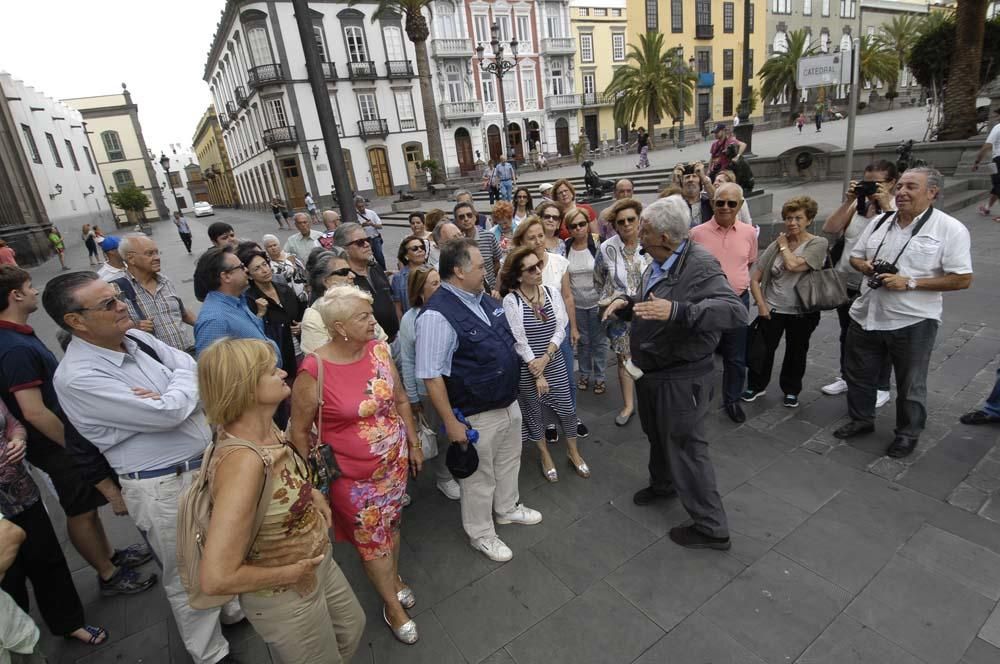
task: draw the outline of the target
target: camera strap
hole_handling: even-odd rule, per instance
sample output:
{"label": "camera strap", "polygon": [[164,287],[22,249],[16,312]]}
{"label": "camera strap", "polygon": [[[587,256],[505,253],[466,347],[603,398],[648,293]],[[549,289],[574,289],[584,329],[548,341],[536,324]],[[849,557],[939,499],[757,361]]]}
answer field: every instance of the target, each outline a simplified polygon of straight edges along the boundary
{"label": "camera strap", "polygon": [[[895,266],[912,239],[919,234],[923,226],[929,218],[934,212],[933,206],[930,206],[925,212],[917,221],[912,230],[910,236],[906,241],[891,264]],[[876,261],[891,229],[891,224],[882,239],[872,259],[872,264]],[[885,215],[878,223],[875,230],[878,230],[892,213],[890,212]]]}

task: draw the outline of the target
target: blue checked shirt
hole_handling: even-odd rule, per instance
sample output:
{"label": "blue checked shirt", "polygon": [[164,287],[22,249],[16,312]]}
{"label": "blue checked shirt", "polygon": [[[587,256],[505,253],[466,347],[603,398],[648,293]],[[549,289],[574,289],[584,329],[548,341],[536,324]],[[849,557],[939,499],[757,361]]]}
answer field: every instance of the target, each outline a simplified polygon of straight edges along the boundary
{"label": "blue checked shirt", "polygon": [[[418,379],[431,379],[443,376],[450,376],[452,359],[459,344],[458,336],[454,328],[441,313],[431,310],[424,310],[416,321],[416,353],[415,372]],[[455,294],[466,307],[489,325],[491,324],[481,305],[482,293],[473,294],[445,282],[440,286]]]}
{"label": "blue checked shirt", "polygon": [[263,320],[259,318],[250,310],[245,293],[238,298],[213,290],[206,297],[194,326],[196,354],[200,355],[211,343],[220,338],[227,337],[238,339],[254,338],[266,341],[274,347],[279,365],[281,365],[281,355],[276,343],[265,335]]}
{"label": "blue checked shirt", "polygon": [[661,264],[656,262],[655,260],[650,263],[650,276],[643,294],[645,298],[657,283],[668,276],[670,270],[686,247],[688,240],[684,240],[672,254]]}

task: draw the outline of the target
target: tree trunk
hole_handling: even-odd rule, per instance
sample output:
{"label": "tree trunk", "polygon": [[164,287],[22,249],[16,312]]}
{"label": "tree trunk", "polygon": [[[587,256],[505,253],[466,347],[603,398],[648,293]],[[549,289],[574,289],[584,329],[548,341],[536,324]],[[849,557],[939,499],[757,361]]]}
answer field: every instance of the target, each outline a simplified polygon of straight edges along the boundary
{"label": "tree trunk", "polygon": [[440,125],[432,85],[431,75],[428,57],[426,40],[414,41],[417,71],[427,135],[429,158],[437,162],[439,167],[434,173],[435,182],[442,182],[447,168],[444,157]]}
{"label": "tree trunk", "polygon": [[937,140],[961,140],[976,134],[976,98],[980,85],[980,72],[987,7],[988,3],[983,0],[958,0],[956,12],[956,35],[961,35],[952,54],[947,87],[947,93],[944,97],[944,118]]}

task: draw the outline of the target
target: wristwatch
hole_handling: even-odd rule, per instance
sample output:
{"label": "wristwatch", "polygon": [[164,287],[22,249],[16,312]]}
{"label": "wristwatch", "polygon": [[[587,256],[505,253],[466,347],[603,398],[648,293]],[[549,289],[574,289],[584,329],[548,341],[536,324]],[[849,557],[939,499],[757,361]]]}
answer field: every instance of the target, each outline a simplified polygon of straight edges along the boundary
{"label": "wristwatch", "polygon": [[917,283],[916,279],[912,277],[908,279],[906,286],[907,290],[915,290],[917,287]]}

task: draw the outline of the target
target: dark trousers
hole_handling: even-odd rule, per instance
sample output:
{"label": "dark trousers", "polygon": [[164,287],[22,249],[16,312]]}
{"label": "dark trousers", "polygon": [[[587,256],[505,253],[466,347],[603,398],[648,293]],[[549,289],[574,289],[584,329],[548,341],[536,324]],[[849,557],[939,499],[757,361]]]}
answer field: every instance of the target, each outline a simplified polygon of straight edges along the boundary
{"label": "dark trousers", "polygon": [[386,264],[383,252],[383,240],[380,234],[373,237],[367,238],[369,239],[375,261],[382,267],[384,272],[386,269]]}
{"label": "dark trousers", "polygon": [[192,249],[192,236],[190,233],[186,233],[180,232],[179,235],[188,252],[191,253]]}
{"label": "dark trousers", "polygon": [[56,635],[65,636],[85,625],[83,608],[59,542],[42,502],[38,501],[20,514],[10,517],[10,521],[25,530],[26,538],[19,550],[13,564],[0,582],[0,587],[12,597],[19,607],[27,613],[30,609],[29,598],[26,582],[30,580],[41,615],[50,631]]}
{"label": "dark trousers", "polygon": [[895,435],[917,440],[926,423],[927,373],[939,323],[934,320],[926,320],[897,330],[879,331],[866,331],[857,322],[851,321],[846,340],[846,371],[844,377],[848,384],[848,408],[852,420],[873,423],[875,418],[876,382],[883,363],[888,357],[896,374],[897,394]]}
{"label": "dark trousers", "polygon": [[[836,308],[840,326],[840,377],[846,377],[845,359],[846,355],[846,339],[851,320],[849,313],[851,307],[860,294],[859,290],[848,289],[847,294],[849,298],[848,302]],[[889,391],[892,369],[891,362],[887,356],[878,376],[877,389],[883,391]]]}
{"label": "dark trousers", "polygon": [[798,395],[802,388],[802,379],[805,372],[811,335],[820,322],[820,312],[804,314],[784,314],[771,311],[770,319],[758,318],[757,334],[762,334],[766,351],[748,361],[748,388],[757,391],[764,390],[769,382],[773,367],[775,353],[783,335],[786,336],[785,352],[779,380],[780,387],[784,395]]}
{"label": "dark trousers", "polygon": [[639,418],[650,445],[649,463],[650,485],[657,493],[675,489],[683,506],[700,532],[715,537],[728,537],[727,517],[717,488],[714,470],[709,457],[705,421],[712,398],[712,374],[695,377],[664,377],[654,373],[645,375],[636,382]]}
{"label": "dark trousers", "polygon": [[[747,371],[746,353],[747,349],[747,326],[743,325],[737,328],[723,331],[718,347],[723,359],[723,403],[727,405],[738,402],[743,390]],[[744,292],[740,297],[745,307],[749,307],[749,292]]]}

